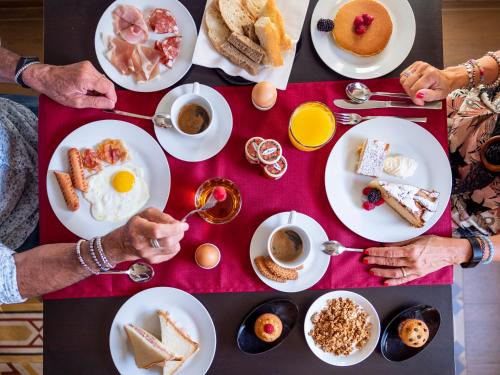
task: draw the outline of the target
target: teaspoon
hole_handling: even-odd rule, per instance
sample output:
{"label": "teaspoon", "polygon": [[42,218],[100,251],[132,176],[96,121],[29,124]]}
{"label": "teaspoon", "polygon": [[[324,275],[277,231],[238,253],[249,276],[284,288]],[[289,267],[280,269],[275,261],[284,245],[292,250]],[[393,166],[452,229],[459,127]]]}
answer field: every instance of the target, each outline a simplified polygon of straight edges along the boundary
{"label": "teaspoon", "polygon": [[371,96],[383,96],[396,98],[411,99],[408,95],[401,93],[377,92],[371,92],[369,88],[364,84],[360,82],[352,82],[347,85],[345,90],[348,97],[353,101],[357,103],[362,103],[370,99]]}
{"label": "teaspoon", "polygon": [[359,252],[362,253],[363,249],[348,248],[343,245],[337,241],[333,240],[331,240],[323,243],[324,248],[323,252],[328,255],[335,256],[342,254],[345,251],[355,252]]}
{"label": "teaspoon", "polygon": [[156,126],[164,128],[170,128],[174,126],[171,123],[171,119],[170,115],[166,114],[158,113],[152,116],[149,116],[132,113],[113,109],[114,110],[103,110],[103,112],[116,114],[119,115],[137,118],[143,119],[152,120],[153,124]]}
{"label": "teaspoon", "polygon": [[127,270],[119,271],[109,271],[100,273],[106,275],[111,275],[124,274],[128,275],[131,280],[137,283],[147,282],[153,278],[154,274],[154,269],[148,264],[139,262],[131,265]]}

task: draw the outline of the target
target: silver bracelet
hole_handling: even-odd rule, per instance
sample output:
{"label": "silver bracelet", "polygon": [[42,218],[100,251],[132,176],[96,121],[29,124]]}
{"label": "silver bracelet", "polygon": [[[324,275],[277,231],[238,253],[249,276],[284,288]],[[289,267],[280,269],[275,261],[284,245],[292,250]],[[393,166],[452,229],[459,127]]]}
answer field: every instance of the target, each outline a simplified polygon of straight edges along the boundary
{"label": "silver bracelet", "polygon": [[103,245],[102,247],[101,237],[96,237],[95,240],[96,245],[98,252],[105,267],[109,270],[114,268],[109,261],[106,256],[104,250]]}
{"label": "silver bracelet", "polygon": [[86,240],[81,239],[77,242],[76,247],[76,251],[77,257],[82,267],[92,274],[97,275],[99,274],[99,271],[95,271],[90,268],[85,262],[81,254],[81,244],[84,242],[86,242]]}
{"label": "silver bracelet", "polygon": [[496,53],[492,51],[490,51],[485,55],[492,58],[497,62],[498,68],[498,74],[496,79],[493,83],[483,86],[487,89],[493,89],[499,86],[500,84],[500,57],[496,55]]}
{"label": "silver bracelet", "polygon": [[39,61],[33,61],[25,65],[20,69],[19,70],[16,75],[15,74],[14,80],[17,84],[22,86],[18,79],[26,69],[30,66],[31,66],[35,64],[39,64],[41,62]]}
{"label": "silver bracelet", "polygon": [[495,251],[494,246],[489,236],[480,236],[487,244],[489,249],[489,253],[487,258],[481,263],[485,264],[490,264],[493,260],[494,253]]}
{"label": "silver bracelet", "polygon": [[469,90],[473,88],[475,83],[475,77],[474,66],[468,61],[459,65],[464,66],[467,72],[468,81],[468,85],[465,88]]}
{"label": "silver bracelet", "polygon": [[98,259],[95,253],[94,248],[95,238],[92,238],[89,242],[89,252],[91,256],[92,259],[101,271],[107,271],[110,269],[108,269],[102,265],[102,264]]}

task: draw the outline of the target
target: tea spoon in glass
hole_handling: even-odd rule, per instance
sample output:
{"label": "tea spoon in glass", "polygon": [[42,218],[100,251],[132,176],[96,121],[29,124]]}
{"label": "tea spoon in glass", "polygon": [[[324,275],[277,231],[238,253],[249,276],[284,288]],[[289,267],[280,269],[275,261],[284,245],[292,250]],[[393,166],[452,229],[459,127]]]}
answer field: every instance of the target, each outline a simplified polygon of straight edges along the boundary
{"label": "tea spoon in glass", "polygon": [[337,241],[333,240],[331,240],[323,243],[324,249],[322,250],[325,254],[333,256],[336,256],[341,254],[345,251],[356,252],[360,252],[361,254],[364,250],[363,249],[349,248],[346,247]]}
{"label": "tea spoon in glass", "polygon": [[141,115],[128,112],[119,110],[111,109],[113,110],[103,110],[103,112],[116,114],[119,115],[137,118],[143,119],[152,120],[153,124],[156,126],[164,128],[172,128],[173,126],[171,122],[171,118],[169,114],[158,113],[152,116]]}
{"label": "tea spoon in glass", "polygon": [[111,275],[124,274],[128,275],[131,280],[137,283],[147,282],[153,278],[154,274],[154,269],[149,264],[138,262],[131,265],[127,270],[119,271],[109,271],[100,273],[106,275]]}
{"label": "tea spoon in glass", "polygon": [[382,96],[389,97],[407,99],[411,99],[408,95],[401,93],[377,92],[371,92],[369,88],[364,84],[360,82],[352,82],[347,85],[345,90],[348,97],[354,102],[360,104],[370,99],[371,96]]}
{"label": "tea spoon in glass", "polygon": [[199,212],[206,211],[216,206],[218,202],[224,201],[227,197],[227,193],[224,187],[220,186],[216,186],[211,192],[209,197],[203,206],[197,209],[191,211],[186,215],[182,218],[181,222],[185,222],[188,218],[194,214]]}

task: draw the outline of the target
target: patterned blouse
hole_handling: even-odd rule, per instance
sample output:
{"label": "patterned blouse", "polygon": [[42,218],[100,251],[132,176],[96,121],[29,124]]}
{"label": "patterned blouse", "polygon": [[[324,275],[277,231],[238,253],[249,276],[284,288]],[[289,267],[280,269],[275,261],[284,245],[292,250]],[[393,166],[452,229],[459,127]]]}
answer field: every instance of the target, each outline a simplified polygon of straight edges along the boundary
{"label": "patterned blouse", "polygon": [[18,290],[15,261],[12,255],[13,250],[20,246],[34,229],[38,221],[38,195],[37,118],[30,110],[21,105],[7,99],[0,98],[0,304],[23,302]]}

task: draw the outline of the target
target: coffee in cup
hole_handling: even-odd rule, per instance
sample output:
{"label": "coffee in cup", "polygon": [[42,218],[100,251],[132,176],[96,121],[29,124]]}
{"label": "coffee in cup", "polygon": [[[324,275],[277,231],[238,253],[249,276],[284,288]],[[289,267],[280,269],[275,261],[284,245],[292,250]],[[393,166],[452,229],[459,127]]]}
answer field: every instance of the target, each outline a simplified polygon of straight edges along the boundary
{"label": "coffee in cup", "polygon": [[272,236],[271,241],[271,251],[275,258],[281,261],[286,263],[295,261],[301,256],[303,252],[304,246],[302,239],[298,233],[293,230],[289,228],[284,228],[279,230]]}
{"label": "coffee in cup", "polygon": [[187,134],[197,134],[201,133],[207,129],[210,123],[210,116],[208,111],[201,105],[197,103],[188,103],[180,109],[177,121],[178,126],[180,130]]}

